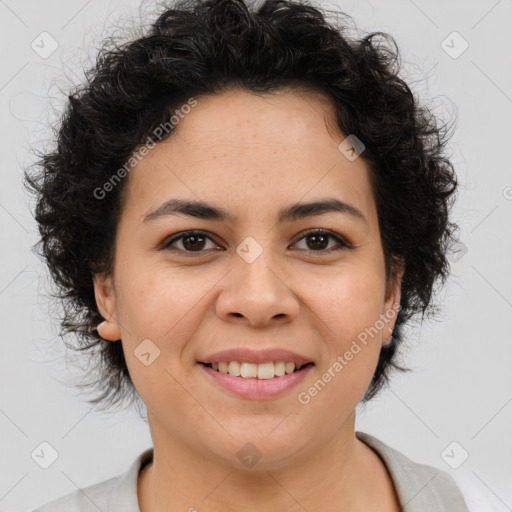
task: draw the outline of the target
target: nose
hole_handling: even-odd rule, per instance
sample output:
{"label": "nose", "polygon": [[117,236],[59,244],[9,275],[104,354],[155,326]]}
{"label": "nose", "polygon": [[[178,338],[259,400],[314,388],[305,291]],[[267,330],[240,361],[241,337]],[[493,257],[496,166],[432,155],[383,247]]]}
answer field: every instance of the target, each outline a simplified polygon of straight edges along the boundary
{"label": "nose", "polygon": [[266,327],[275,324],[289,322],[298,315],[300,308],[299,300],[293,290],[293,284],[288,273],[284,272],[282,266],[272,257],[270,248],[266,248],[254,261],[249,262],[237,254],[234,255],[231,269],[222,281],[222,288],[216,302],[216,315],[223,320],[240,324],[246,324],[253,327]]}

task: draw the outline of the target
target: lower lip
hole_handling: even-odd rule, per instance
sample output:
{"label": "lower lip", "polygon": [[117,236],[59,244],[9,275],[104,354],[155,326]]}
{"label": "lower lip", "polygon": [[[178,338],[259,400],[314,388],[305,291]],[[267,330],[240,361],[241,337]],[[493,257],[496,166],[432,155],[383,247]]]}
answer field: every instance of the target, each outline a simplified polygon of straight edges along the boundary
{"label": "lower lip", "polygon": [[229,391],[242,398],[253,400],[262,400],[276,398],[283,395],[301,382],[315,365],[310,365],[296,372],[279,377],[275,377],[271,379],[265,379],[247,378],[231,376],[215,370],[203,364],[199,363],[205,373],[217,384],[222,388]]}

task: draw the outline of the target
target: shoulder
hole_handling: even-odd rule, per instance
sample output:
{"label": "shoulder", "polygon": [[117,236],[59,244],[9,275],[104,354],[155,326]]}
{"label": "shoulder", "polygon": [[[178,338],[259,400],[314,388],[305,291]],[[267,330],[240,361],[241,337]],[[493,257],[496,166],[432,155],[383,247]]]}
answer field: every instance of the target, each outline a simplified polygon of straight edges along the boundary
{"label": "shoulder", "polygon": [[139,473],[142,466],[152,460],[153,454],[153,448],[151,447],[142,452],[133,462],[131,466],[125,474],[98,483],[73,492],[52,501],[32,511],[33,512],[117,512],[121,510],[125,512],[140,512],[137,497],[137,482]]}
{"label": "shoulder", "polygon": [[493,512],[491,505],[484,495],[480,492],[463,477],[453,477],[447,472],[439,468],[414,461],[398,450],[390,446],[372,435],[362,432],[356,432],[357,438],[366,444],[378,454],[386,466],[394,484],[402,506],[409,511],[424,510],[436,504],[436,511],[465,512]]}
{"label": "shoulder", "polygon": [[78,490],[51,501],[31,512],[98,512],[98,510],[107,511],[110,497],[121,477],[116,477]]}

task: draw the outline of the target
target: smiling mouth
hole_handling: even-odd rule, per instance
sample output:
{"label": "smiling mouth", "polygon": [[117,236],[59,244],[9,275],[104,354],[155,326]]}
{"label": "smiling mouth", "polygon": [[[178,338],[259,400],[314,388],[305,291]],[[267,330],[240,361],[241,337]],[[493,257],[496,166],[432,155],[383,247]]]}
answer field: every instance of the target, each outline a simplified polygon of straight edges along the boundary
{"label": "smiling mouth", "polygon": [[302,365],[297,365],[292,362],[286,362],[282,361],[261,363],[259,364],[233,361],[227,362],[215,363],[200,363],[215,371],[234,377],[245,379],[265,380],[283,377],[283,376],[299,372],[309,366],[314,366],[313,361]]}

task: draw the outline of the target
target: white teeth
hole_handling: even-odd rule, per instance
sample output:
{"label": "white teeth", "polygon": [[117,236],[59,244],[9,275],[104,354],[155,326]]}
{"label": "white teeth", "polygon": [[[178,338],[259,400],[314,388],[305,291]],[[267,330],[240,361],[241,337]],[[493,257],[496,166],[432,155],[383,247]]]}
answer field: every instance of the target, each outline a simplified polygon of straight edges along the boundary
{"label": "white teeth", "polygon": [[257,364],[247,363],[235,363],[240,366],[240,371],[239,375],[245,378],[256,378],[257,376],[258,370],[258,366]]}
{"label": "white teeth", "polygon": [[229,362],[220,362],[211,364],[213,370],[217,370],[222,373],[244,378],[271,379],[275,377],[280,377],[286,374],[294,373],[296,369],[295,363],[282,361],[261,363],[261,364],[248,363],[244,362],[231,361]]}
{"label": "white teeth", "polygon": [[274,372],[275,376],[280,376],[278,377],[285,375],[285,364],[283,361],[279,361],[279,362],[274,363]]}
{"label": "white teeth", "polygon": [[293,373],[295,369],[295,364],[292,362],[289,362],[285,363],[285,372],[288,374]]}
{"label": "white teeth", "polygon": [[275,374],[274,367],[274,363],[272,362],[266,362],[268,363],[258,364],[257,367],[257,375],[258,379],[270,379],[274,378]]}
{"label": "white teeth", "polygon": [[228,371],[229,375],[236,376],[240,376],[241,372],[241,367],[240,363],[232,361],[233,362],[229,362],[228,369]]}

